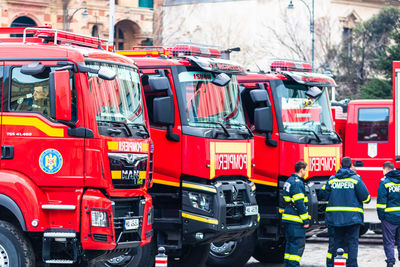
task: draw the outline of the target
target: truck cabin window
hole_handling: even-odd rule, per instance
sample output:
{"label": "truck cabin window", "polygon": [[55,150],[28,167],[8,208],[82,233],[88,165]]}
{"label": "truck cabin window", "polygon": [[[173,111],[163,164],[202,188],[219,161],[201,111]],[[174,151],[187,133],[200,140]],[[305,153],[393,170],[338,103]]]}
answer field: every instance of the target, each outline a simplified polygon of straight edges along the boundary
{"label": "truck cabin window", "polygon": [[278,110],[281,115],[280,118],[284,132],[291,134],[308,134],[312,133],[321,134],[332,134],[333,130],[332,123],[326,90],[323,90],[322,95],[315,99],[307,96],[306,92],[308,88],[304,85],[287,82],[283,82],[278,84],[275,89],[275,93],[279,101],[278,106]]}
{"label": "truck cabin window", "polygon": [[21,73],[21,67],[17,67],[12,69],[12,76],[10,102],[10,111],[23,111],[34,112],[39,113],[47,117],[51,116],[50,115],[49,91],[49,75],[51,70],[50,68],[46,68],[45,72],[37,75],[26,75]]}
{"label": "truck cabin window", "polygon": [[[55,69],[55,67],[46,67],[44,72],[36,75],[28,75],[21,73],[21,67],[16,67],[12,69],[11,76],[11,80],[10,101],[9,110],[17,112],[29,112],[38,113],[50,119],[49,81],[49,76],[51,71]],[[70,78],[72,94],[71,92],[72,100],[72,121],[76,121],[77,119],[76,92],[73,85],[72,73]]]}
{"label": "truck cabin window", "polygon": [[358,125],[358,141],[371,142],[388,141],[389,125],[389,109],[385,108],[359,108]]}

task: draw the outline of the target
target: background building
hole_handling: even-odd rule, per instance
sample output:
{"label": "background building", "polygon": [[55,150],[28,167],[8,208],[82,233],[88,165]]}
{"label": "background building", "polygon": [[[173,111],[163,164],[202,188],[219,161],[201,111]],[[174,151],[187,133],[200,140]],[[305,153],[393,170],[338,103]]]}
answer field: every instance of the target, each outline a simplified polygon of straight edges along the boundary
{"label": "background building", "polygon": [[[84,1],[74,0],[0,0],[1,14],[0,21],[1,27],[18,26],[41,26],[47,24],[51,24],[54,28],[61,29],[69,29],[70,31],[94,36],[98,35],[103,38],[108,38],[109,10],[109,0],[88,0]],[[153,0],[116,0],[115,15],[115,42],[117,49],[129,49],[134,45],[147,45],[152,43],[153,19]],[[84,8],[88,8],[86,13]]]}
{"label": "background building", "polygon": [[[294,8],[288,10],[289,0],[164,0],[162,6],[156,11],[160,14],[159,23],[155,22],[154,34],[156,43],[171,44],[178,42],[188,42],[212,44],[225,48],[240,46],[243,51],[231,55],[233,59],[253,69],[261,68],[267,69],[270,58],[292,58],[311,61],[311,42],[310,21],[312,13],[312,0],[304,0],[305,4],[298,0],[292,0]],[[351,54],[351,34],[354,27],[360,22],[368,19],[379,11],[382,7],[390,5],[399,6],[400,1],[376,0],[314,0],[315,60],[315,68],[322,73],[330,64],[333,68],[332,55],[345,48]]]}

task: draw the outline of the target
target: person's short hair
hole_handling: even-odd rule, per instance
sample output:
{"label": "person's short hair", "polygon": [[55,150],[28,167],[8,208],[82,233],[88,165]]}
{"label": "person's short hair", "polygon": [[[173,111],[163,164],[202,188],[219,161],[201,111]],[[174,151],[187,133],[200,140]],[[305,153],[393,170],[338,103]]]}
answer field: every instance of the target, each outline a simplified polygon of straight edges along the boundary
{"label": "person's short hair", "polygon": [[390,161],[386,161],[383,165],[383,169],[387,169],[394,170],[394,164]]}
{"label": "person's short hair", "polygon": [[301,169],[305,169],[307,167],[307,163],[303,161],[298,161],[295,165],[295,171],[296,173],[300,171]]}
{"label": "person's short hair", "polygon": [[341,164],[342,168],[351,168],[352,164],[352,159],[349,157],[343,157],[342,162],[341,160]]}

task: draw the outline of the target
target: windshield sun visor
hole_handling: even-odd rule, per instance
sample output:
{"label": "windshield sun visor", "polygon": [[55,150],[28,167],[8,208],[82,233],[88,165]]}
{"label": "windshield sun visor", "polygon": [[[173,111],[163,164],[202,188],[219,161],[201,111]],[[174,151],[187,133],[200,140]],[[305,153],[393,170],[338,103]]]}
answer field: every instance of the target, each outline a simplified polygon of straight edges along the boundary
{"label": "windshield sun visor", "polygon": [[336,87],[337,85],[333,79],[329,76],[322,74],[314,73],[298,72],[286,71],[281,72],[288,78],[291,79],[300,84],[303,84],[308,86],[329,87]]}
{"label": "windshield sun visor", "polygon": [[193,62],[203,70],[208,71],[221,73],[238,74],[245,74],[246,72],[245,68],[242,66],[229,60],[220,59],[214,58],[208,58],[192,56],[187,56],[186,59]]}

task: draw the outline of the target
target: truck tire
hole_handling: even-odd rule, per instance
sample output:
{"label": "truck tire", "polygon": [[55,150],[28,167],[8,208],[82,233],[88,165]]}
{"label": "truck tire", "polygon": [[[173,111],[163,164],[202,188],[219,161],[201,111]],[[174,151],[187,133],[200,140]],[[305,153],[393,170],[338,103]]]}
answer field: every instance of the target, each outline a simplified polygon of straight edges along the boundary
{"label": "truck tire", "polygon": [[30,242],[23,232],[9,222],[3,221],[0,220],[0,266],[9,267],[35,267],[35,256]]}
{"label": "truck tire", "polygon": [[251,257],[254,252],[256,240],[254,235],[250,235],[239,240],[226,242],[222,243],[212,243],[210,248],[210,252],[207,261],[207,266],[214,267],[221,267],[244,266],[248,261]]}
{"label": "truck tire", "polygon": [[154,242],[152,242],[146,246],[138,247],[137,249],[137,253],[132,256],[128,253],[124,255],[107,260],[103,262],[99,262],[95,263],[94,267],[134,267],[138,266],[142,267],[150,267],[154,266],[155,260],[155,255]]}
{"label": "truck tire", "polygon": [[204,267],[206,263],[210,248],[210,244],[204,244],[206,245],[194,246],[196,247],[190,246],[183,246],[182,249],[182,255],[179,259],[171,258],[173,257],[168,257],[168,267]]}
{"label": "truck tire", "polygon": [[253,255],[253,257],[257,260],[262,263],[282,263],[284,262],[285,242],[283,241],[279,241],[277,242],[258,242],[255,248]]}

